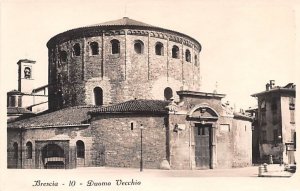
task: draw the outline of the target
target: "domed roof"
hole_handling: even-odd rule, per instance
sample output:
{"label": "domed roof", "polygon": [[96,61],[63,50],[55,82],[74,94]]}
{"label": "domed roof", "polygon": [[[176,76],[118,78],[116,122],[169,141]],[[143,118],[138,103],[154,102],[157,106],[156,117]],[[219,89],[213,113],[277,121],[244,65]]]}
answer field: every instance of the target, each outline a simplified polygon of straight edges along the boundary
{"label": "domed roof", "polygon": [[59,43],[65,42],[69,40],[85,37],[100,36],[110,30],[120,30],[127,29],[148,30],[168,33],[172,35],[179,36],[189,39],[191,41],[193,41],[198,48],[199,52],[201,49],[201,45],[198,41],[191,37],[185,34],[175,31],[158,27],[128,18],[129,17],[124,17],[121,19],[115,20],[97,24],[87,26],[73,29],[66,31],[62,33],[58,34],[50,39],[47,44],[48,48],[52,47]]}
{"label": "domed roof", "polygon": [[115,20],[106,22],[93,25],[88,26],[90,27],[99,26],[142,26],[149,27],[153,27],[155,26],[151,25],[138,21],[131,19],[127,17],[123,17],[122,19]]}

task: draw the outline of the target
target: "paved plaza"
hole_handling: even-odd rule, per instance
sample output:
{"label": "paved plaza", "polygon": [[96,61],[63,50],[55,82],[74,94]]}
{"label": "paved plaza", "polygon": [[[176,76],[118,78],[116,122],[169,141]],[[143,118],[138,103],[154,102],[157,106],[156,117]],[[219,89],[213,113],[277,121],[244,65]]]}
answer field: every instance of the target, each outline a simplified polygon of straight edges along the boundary
{"label": "paved plaza", "polygon": [[[144,169],[140,173],[140,169],[134,168],[122,168],[100,167],[80,168],[69,170],[74,171],[82,173],[96,173],[100,172],[108,176],[119,175],[129,175],[140,176],[171,177],[258,177],[258,166],[251,166],[249,167],[240,168],[222,169],[218,169],[196,170],[171,170],[149,169]],[[284,177],[288,177],[286,172],[280,172],[278,170],[277,177],[284,173]],[[275,168],[273,165],[271,175],[274,174],[274,169],[279,169],[279,166]]]}

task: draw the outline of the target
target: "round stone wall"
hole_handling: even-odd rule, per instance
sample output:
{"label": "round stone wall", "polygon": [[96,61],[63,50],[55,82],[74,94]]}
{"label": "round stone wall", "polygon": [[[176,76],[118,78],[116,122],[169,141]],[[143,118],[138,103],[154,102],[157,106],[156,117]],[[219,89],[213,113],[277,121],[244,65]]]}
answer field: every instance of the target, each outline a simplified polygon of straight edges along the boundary
{"label": "round stone wall", "polygon": [[177,32],[155,27],[135,26],[98,26],[75,29],[59,34],[48,41],[49,60],[49,108],[54,110],[64,107],[78,105],[107,105],[121,102],[133,99],[168,99],[171,97],[177,98],[176,91],[184,89],[187,90],[199,91],[200,85],[200,67],[199,56],[201,48],[200,43],[188,36]]}

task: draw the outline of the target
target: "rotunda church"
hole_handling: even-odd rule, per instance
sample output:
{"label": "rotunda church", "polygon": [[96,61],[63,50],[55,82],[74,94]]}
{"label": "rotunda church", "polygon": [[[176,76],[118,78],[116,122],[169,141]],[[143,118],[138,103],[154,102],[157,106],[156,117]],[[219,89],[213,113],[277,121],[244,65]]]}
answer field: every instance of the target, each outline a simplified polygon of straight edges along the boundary
{"label": "rotunda church", "polygon": [[[56,35],[48,41],[48,84],[41,87],[34,87],[34,79],[40,78],[34,68],[37,62],[25,59],[18,61],[19,70],[18,89],[8,92],[8,111],[11,115],[7,125],[7,168],[36,168],[40,169],[57,168],[98,167],[102,166],[139,168],[182,169],[204,169],[227,168],[248,166],[252,164],[251,118],[244,113],[234,112],[230,106],[221,102],[226,94],[204,92],[200,91],[200,61],[201,43],[186,34],[150,25],[125,17],[121,19],[100,24],[69,30]],[[29,101],[32,97],[34,102]]]}
{"label": "rotunda church", "polygon": [[198,91],[200,87],[200,67],[199,56],[201,49],[200,43],[190,36],[174,31],[165,29],[147,24],[124,17],[122,19],[85,27],[70,30],[59,34],[50,39],[47,44],[49,55],[49,93],[49,109],[54,110],[67,106],[84,105],[108,105],[134,99],[151,99],[168,100],[173,97],[176,99],[176,91],[183,90],[187,90]]}

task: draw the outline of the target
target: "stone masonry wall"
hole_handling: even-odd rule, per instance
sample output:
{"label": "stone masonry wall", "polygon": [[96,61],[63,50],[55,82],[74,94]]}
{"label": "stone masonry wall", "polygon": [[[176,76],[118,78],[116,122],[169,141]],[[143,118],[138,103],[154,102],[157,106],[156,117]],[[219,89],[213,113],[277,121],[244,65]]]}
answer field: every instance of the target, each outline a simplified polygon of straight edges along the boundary
{"label": "stone masonry wall", "polygon": [[[168,39],[166,35],[152,35],[156,32],[146,31],[142,34],[129,34],[128,30],[124,29],[122,34],[117,34],[105,33],[104,35],[83,37],[71,40],[58,44],[54,47],[49,47],[49,83],[54,87],[49,87],[49,105],[50,109],[55,109],[68,106],[79,105],[89,105],[94,104],[93,88],[100,87],[103,91],[103,104],[107,105],[121,102],[136,98],[164,99],[163,94],[164,88],[171,87],[173,91],[173,95],[176,96],[175,92],[180,90],[184,86],[190,90],[199,90],[200,84],[200,75],[199,50],[193,45],[188,46],[183,43]],[[111,40],[117,39],[120,43],[120,54],[111,54]],[[138,40],[143,42],[143,54],[136,53],[134,49],[134,43]],[[92,56],[90,44],[97,41],[99,47],[98,54]],[[163,55],[156,55],[155,50],[155,46],[158,42],[163,44]],[[179,58],[172,58],[172,48],[175,44],[179,49]],[[73,52],[73,47],[76,42],[80,45],[80,56],[75,56]],[[191,53],[191,62],[185,61],[185,51],[188,49]],[[66,61],[61,60],[61,51],[66,51],[67,55]],[[186,38],[177,36],[183,40]],[[156,93],[158,89],[161,93]],[[157,84],[162,83],[162,85]]]}
{"label": "stone masonry wall", "polygon": [[[232,117],[220,117],[217,123],[216,134],[216,143],[217,163],[217,168],[231,168],[233,163],[234,157],[234,153],[233,149],[235,144],[240,144],[234,142],[234,138],[233,137],[235,133],[234,131],[235,131],[232,125],[233,119]],[[222,124],[224,126],[228,126],[228,129],[225,128],[221,128]],[[249,152],[247,151],[245,150],[245,152]]]}
{"label": "stone masonry wall", "polygon": [[[128,115],[123,114],[121,115],[102,115],[94,118],[91,125],[92,131],[94,135],[93,146],[93,150],[101,150],[105,155],[105,166],[120,167],[132,167],[137,168],[140,166],[141,148],[141,135],[140,124],[144,125],[143,134],[143,159],[145,168],[158,168],[162,160],[166,158],[166,128],[164,124],[165,120],[163,116],[156,116]],[[133,128],[131,131],[131,122],[133,124]]]}
{"label": "stone masonry wall", "polygon": [[233,154],[232,167],[239,167],[250,166],[252,163],[252,131],[251,122],[249,121],[238,119],[233,119],[233,124],[232,122],[233,129],[233,133],[232,137],[233,141]]}
{"label": "stone masonry wall", "polygon": [[[192,164],[195,164],[195,152],[194,148],[192,144],[191,135],[191,128],[188,122],[185,120],[186,116],[184,115],[170,115],[169,120],[170,120],[169,124],[170,130],[169,128],[170,134],[170,165],[172,169],[190,169],[192,168]],[[177,130],[179,131],[174,131],[175,125],[178,124],[185,127],[185,129]]]}

